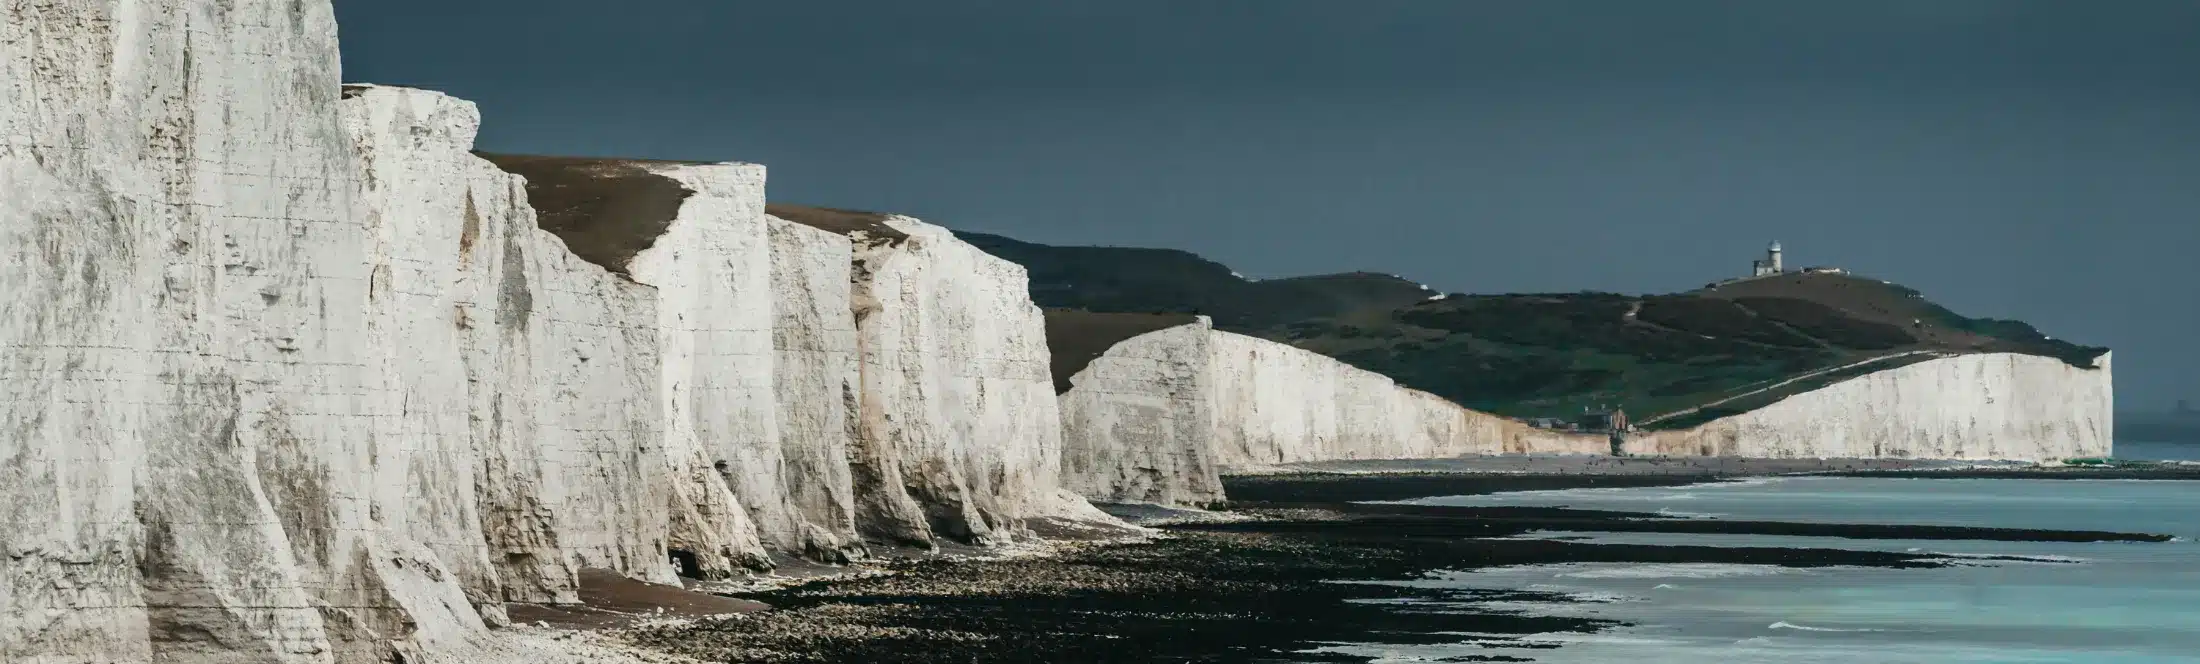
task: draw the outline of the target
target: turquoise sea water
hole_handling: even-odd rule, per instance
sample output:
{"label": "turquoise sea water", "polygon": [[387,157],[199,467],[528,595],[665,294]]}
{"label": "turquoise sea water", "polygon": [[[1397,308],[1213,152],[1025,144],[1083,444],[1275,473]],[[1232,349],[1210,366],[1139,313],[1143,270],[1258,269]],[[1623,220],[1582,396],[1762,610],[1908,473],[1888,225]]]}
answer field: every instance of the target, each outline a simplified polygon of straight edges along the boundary
{"label": "turquoise sea water", "polygon": [[1481,644],[1394,647],[1373,644],[1338,649],[1403,662],[1498,654],[1544,662],[1694,663],[1698,662],[2200,664],[2200,499],[2200,482],[2088,480],[1950,480],[1858,478],[1786,478],[1668,488],[1565,490],[1420,500],[1424,504],[1549,506],[1653,512],[1682,517],[2131,531],[2175,535],[2181,539],[2165,543],[2060,543],[1868,540],[1766,536],[1574,533],[1538,533],[1537,537],[1584,537],[1601,543],[1844,548],[1941,553],[1960,558],[1984,555],[2026,556],[2029,562],[1970,561],[1955,568],[1907,570],[1857,568],[1795,569],[1750,565],[1620,564],[1539,565],[1437,574],[1415,585],[1539,590],[1566,593],[1591,603],[1526,603],[1495,607],[1543,615],[1587,616],[1633,624],[1598,634],[1536,636],[1556,649],[1491,648]]}

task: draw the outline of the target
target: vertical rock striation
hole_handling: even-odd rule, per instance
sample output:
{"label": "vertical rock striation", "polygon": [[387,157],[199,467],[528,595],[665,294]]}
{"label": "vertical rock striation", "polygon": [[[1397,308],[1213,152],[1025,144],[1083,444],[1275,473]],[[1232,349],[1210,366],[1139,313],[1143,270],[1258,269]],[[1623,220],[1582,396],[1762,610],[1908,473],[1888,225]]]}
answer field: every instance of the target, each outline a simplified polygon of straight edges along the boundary
{"label": "vertical rock striation", "polygon": [[653,327],[659,356],[650,371],[659,400],[651,413],[659,421],[668,480],[667,547],[689,577],[719,578],[771,564],[741,493],[759,485],[746,480],[770,465],[757,456],[776,442],[776,421],[768,378],[769,346],[768,256],[761,217],[763,168],[745,164],[709,164],[484,154],[497,167],[523,177],[527,194],[541,212],[539,223],[579,259],[655,288],[655,312],[635,322]]}
{"label": "vertical rock striation", "polygon": [[349,208],[355,173],[336,114],[337,58],[333,16],[327,2],[108,2],[57,0],[7,5],[0,27],[0,333],[0,642],[12,660],[41,662],[348,661],[380,657],[389,639],[409,632],[373,551],[370,374],[366,368],[364,230]]}
{"label": "vertical rock striation", "polygon": [[[707,559],[705,574],[718,577],[736,567],[769,567],[757,521],[766,521],[774,533],[784,531],[785,513],[772,509],[782,504],[771,488],[779,485],[777,409],[770,380],[771,350],[770,256],[763,217],[764,168],[749,164],[673,164],[630,162],[623,167],[645,172],[623,177],[671,180],[685,192],[664,229],[623,264],[637,280],[658,287],[662,298],[659,322],[664,351],[664,415],[669,418],[667,433],[692,458],[705,459],[737,500],[703,515],[713,521],[723,516],[730,524],[700,523],[691,536],[703,546],[687,552]],[[593,221],[603,227],[641,227],[636,236],[654,229],[662,203],[650,202],[648,213],[607,209]],[[627,194],[637,204],[664,194],[644,191]]]}
{"label": "vertical rock striation", "polygon": [[[434,92],[370,86],[347,87],[342,110],[362,167],[361,217],[369,227],[370,327],[381,362],[385,419],[376,436],[393,494],[377,505],[391,530],[421,539],[442,554],[479,605],[494,601],[565,603],[577,601],[578,569],[589,566],[656,581],[671,581],[664,559],[667,461],[660,432],[655,291],[572,256],[558,238],[538,228],[519,179],[468,153],[480,119],[473,105]],[[484,555],[498,574],[488,579],[473,570]],[[472,530],[449,522],[474,514]]]}
{"label": "vertical rock striation", "polygon": [[774,214],[797,223],[849,237],[854,242],[851,301],[860,356],[851,460],[859,528],[870,536],[906,544],[928,545],[935,536],[977,544],[1002,544],[1037,528],[1077,523],[1114,522],[1062,488],[1060,477],[1062,442],[1058,407],[1051,390],[1043,316],[1029,298],[1028,278],[1022,267],[979,251],[945,229],[908,217],[775,205]]}
{"label": "vertical rock striation", "polygon": [[468,336],[460,315],[475,299],[462,289],[473,282],[458,257],[462,243],[473,242],[458,225],[435,223],[470,215],[477,229],[484,214],[501,216],[510,210],[478,209],[461,181],[462,172],[450,155],[464,155],[476,123],[470,107],[429,96],[410,97],[369,88],[345,88],[342,116],[361,166],[359,209],[367,231],[364,255],[368,264],[367,363],[376,380],[371,407],[380,414],[373,432],[379,457],[374,485],[383,491],[373,501],[387,524],[425,544],[478,607],[499,607],[505,595],[484,530],[477,481],[484,466],[483,450],[476,447]]}
{"label": "vertical rock striation", "polygon": [[855,526],[855,495],[849,459],[860,378],[856,368],[859,355],[851,298],[852,245],[845,236],[767,216],[771,261],[773,384],[781,435],[775,494],[783,508],[766,530],[776,547],[817,560],[841,562],[866,555]]}

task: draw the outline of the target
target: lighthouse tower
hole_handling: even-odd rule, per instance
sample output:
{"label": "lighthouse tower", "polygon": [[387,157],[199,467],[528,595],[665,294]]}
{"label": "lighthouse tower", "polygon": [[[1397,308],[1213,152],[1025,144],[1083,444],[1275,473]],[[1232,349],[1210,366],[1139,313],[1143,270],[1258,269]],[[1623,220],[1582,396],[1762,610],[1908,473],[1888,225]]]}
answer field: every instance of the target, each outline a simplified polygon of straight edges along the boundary
{"label": "lighthouse tower", "polygon": [[1752,270],[1752,276],[1760,277],[1781,274],[1784,270],[1781,244],[1775,241],[1768,246],[1766,258],[1762,260],[1753,261]]}

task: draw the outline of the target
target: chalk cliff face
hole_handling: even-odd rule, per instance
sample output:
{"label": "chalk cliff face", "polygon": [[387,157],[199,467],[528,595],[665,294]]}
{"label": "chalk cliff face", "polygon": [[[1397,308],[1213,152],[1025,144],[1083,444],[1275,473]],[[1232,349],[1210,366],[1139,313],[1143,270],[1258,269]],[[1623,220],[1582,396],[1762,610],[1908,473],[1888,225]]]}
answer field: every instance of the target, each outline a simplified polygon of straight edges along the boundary
{"label": "chalk cliff face", "polygon": [[[1476,412],[1320,355],[1265,340],[1211,329],[1207,318],[1195,322],[1135,336],[1113,345],[1070,378],[1071,388],[1061,395],[1066,452],[1065,483],[1093,500],[1196,505],[1222,498],[1218,473],[1286,463],[1333,460],[1427,458],[1506,453],[1609,454],[1609,441],[1601,436],[1571,435],[1535,429],[1513,420]],[[1108,314],[1077,314],[1088,322]]]}
{"label": "chalk cliff face", "polygon": [[816,215],[798,215],[794,220],[851,236],[855,242],[851,296],[860,357],[852,439],[859,526],[876,537],[919,544],[936,537],[986,544],[1004,542],[1050,520],[1111,521],[1061,487],[1060,472],[1062,442],[1059,413],[1051,388],[1043,317],[1028,296],[1028,279],[1021,267],[981,252],[944,229],[908,217],[875,217],[855,226],[825,223]]}
{"label": "chalk cliff face", "polygon": [[776,494],[784,506],[785,520],[765,521],[766,531],[779,546],[817,560],[837,561],[865,555],[855,524],[855,497],[849,457],[860,378],[856,368],[860,354],[851,299],[852,246],[845,236],[767,216],[771,256],[773,382],[781,444]]}
{"label": "chalk cliff face", "polygon": [[1568,435],[1535,429],[1520,422],[1466,409],[1429,394],[1399,386],[1386,376],[1361,370],[1319,354],[1244,335],[1217,331],[1210,340],[1211,358],[1210,374],[1217,428],[1215,446],[1218,463],[1226,468],[1327,460],[1428,458],[1501,453],[1606,454],[1610,444],[1603,437]]}
{"label": "chalk cliff face", "polygon": [[356,170],[339,119],[335,28],[328,3],[259,0],[171,3],[60,1],[12,5],[0,27],[0,313],[0,507],[0,648],[12,659],[73,662],[198,661],[319,661],[378,657],[387,637],[408,632],[397,603],[418,574],[385,569],[402,555],[373,536],[375,379],[367,356],[365,229],[350,207]]}
{"label": "chalk cliff face", "polygon": [[[746,164],[663,164],[621,163],[617,168],[647,172],[618,174],[619,179],[670,178],[683,192],[672,217],[648,245],[625,262],[606,261],[629,270],[636,280],[658,287],[661,297],[658,321],[664,353],[662,380],[669,446],[685,451],[679,470],[695,477],[712,468],[738,500],[728,503],[714,496],[695,502],[694,518],[679,526],[674,548],[698,557],[707,576],[721,576],[732,567],[767,565],[754,515],[766,515],[774,534],[784,534],[788,516],[773,491],[779,485],[777,411],[771,381],[771,319],[769,246],[762,217],[764,168]],[[632,232],[642,236],[656,230],[657,217],[614,207],[587,221],[601,228],[649,224]],[[523,170],[538,193],[550,186],[578,186]],[[579,165],[568,172],[575,178],[603,165]],[[656,192],[640,192],[636,198],[665,196]]]}
{"label": "chalk cliff face", "polygon": [[1738,456],[1788,458],[1871,458],[1993,459],[2042,461],[2109,456],[2113,450],[2113,391],[2111,355],[2100,355],[2093,368],[2074,367],[2060,359],[2021,354],[1985,353],[1936,359],[1858,377],[1688,430],[1639,434],[1625,443],[1629,454]]}
{"label": "chalk cliff face", "polygon": [[[519,179],[468,153],[480,119],[472,104],[432,92],[368,86],[348,87],[341,107],[362,166],[359,211],[369,230],[369,326],[384,388],[375,445],[389,457],[387,486],[403,490],[383,501],[385,525],[437,547],[479,604],[491,601],[576,602],[578,568],[593,567],[658,581],[672,581],[665,559],[667,461],[661,435],[656,292],[573,256],[558,238],[538,228]],[[471,570],[484,545],[497,574],[488,577]],[[475,515],[477,532],[452,521]]]}
{"label": "chalk cliff face", "polygon": [[666,443],[674,474],[686,476],[707,464],[737,496],[730,504],[676,498],[669,538],[674,555],[707,577],[733,567],[762,565],[766,551],[839,561],[864,554],[860,535],[928,548],[936,537],[982,544],[1005,543],[1042,516],[1108,521],[1059,486],[1060,432],[1057,407],[1047,387],[1045,338],[1021,268],[981,253],[940,228],[902,217],[857,229],[792,222],[764,215],[763,172],[757,166],[490,155],[500,167],[525,177],[545,228],[563,238],[576,255],[657,288]]}
{"label": "chalk cliff face", "polygon": [[1212,356],[1210,341],[1216,335],[1205,317],[1196,322],[1136,336],[1110,347],[1071,379],[1075,386],[1060,396],[1064,442],[1064,480],[1070,489],[1095,500],[1199,506],[1224,499],[1212,443],[1218,434],[1214,394],[1210,391]]}
{"label": "chalk cliff face", "polygon": [[672,504],[670,548],[692,575],[718,577],[742,568],[769,567],[771,552],[839,562],[864,554],[855,530],[847,442],[855,347],[850,297],[851,244],[839,235],[769,219],[763,212],[765,171],[756,165],[488,155],[500,167],[523,176],[537,205],[546,211],[542,225],[563,239],[574,254],[656,288],[659,304],[654,318],[664,359],[659,379],[670,466],[679,478]]}

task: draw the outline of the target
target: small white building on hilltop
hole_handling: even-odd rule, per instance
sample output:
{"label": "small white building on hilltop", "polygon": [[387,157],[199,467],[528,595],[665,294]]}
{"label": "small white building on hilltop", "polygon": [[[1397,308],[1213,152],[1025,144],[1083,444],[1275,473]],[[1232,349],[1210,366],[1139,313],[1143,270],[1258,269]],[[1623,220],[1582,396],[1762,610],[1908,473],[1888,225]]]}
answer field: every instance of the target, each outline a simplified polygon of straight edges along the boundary
{"label": "small white building on hilltop", "polygon": [[1746,275],[1728,278],[1704,285],[1706,289],[1715,289],[1728,284],[1784,275],[1848,274],[1847,270],[1839,267],[1825,266],[1806,267],[1794,270],[1785,267],[1781,243],[1776,241],[1769,244],[1763,258],[1752,260],[1750,272]]}
{"label": "small white building on hilltop", "polygon": [[1752,277],[1760,277],[1776,275],[1784,272],[1782,250],[1780,243],[1775,241],[1768,246],[1766,258],[1752,261]]}

